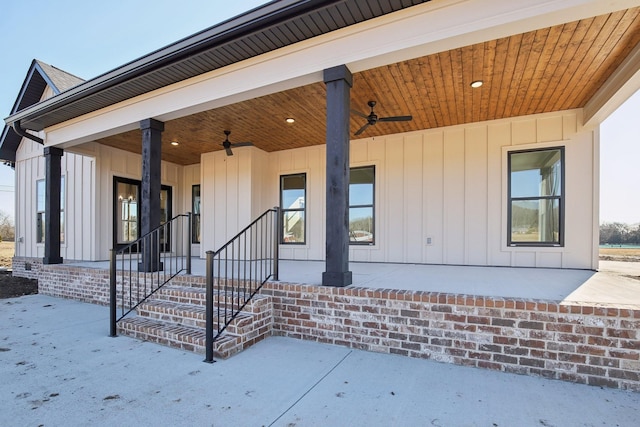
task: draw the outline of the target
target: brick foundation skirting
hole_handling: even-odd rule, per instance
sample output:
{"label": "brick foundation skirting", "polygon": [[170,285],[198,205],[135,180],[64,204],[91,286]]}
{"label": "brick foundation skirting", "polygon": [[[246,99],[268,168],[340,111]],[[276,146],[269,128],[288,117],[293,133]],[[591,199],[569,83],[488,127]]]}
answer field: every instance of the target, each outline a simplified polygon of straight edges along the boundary
{"label": "brick foundation skirting", "polygon": [[[273,334],[371,351],[401,355],[513,373],[539,376],[592,385],[640,391],[640,309],[570,305],[555,301],[484,297],[427,292],[360,288],[341,288],[268,282],[260,292],[273,298]],[[109,304],[109,270],[59,265],[43,265],[33,260],[14,258],[14,275],[39,279],[39,293],[103,305]],[[202,284],[205,278],[181,276],[176,280],[187,283],[192,280]],[[25,263],[30,263],[31,270],[24,270]]]}

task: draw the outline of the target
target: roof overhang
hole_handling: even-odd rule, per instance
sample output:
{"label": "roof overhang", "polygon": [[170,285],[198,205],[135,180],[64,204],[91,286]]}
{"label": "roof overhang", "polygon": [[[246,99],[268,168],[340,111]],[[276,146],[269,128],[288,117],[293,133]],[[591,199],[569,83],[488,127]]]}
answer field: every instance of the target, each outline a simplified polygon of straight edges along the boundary
{"label": "roof overhang", "polygon": [[[565,31],[556,27],[639,6],[637,0],[616,0],[604,2],[597,0],[522,0],[518,2],[471,0],[436,0],[428,2],[392,2],[398,10],[375,10],[358,16],[353,23],[342,20],[336,27],[316,28],[318,34],[296,34],[290,28],[303,26],[309,30],[315,20],[337,22],[338,18],[379,2],[344,0],[340,1],[283,1],[271,3],[150,54],[9,117],[7,123],[20,119],[23,127],[35,130],[47,129],[47,144],[69,146],[121,134],[121,141],[101,139],[103,143],[136,152],[136,137],[126,137],[126,131],[133,132],[139,120],[150,117],[166,121],[165,135],[169,136],[175,128],[189,130],[194,152],[222,131],[225,117],[234,117],[234,136],[243,140],[267,139],[269,134],[275,135],[275,128],[256,134],[256,118],[246,115],[276,105],[285,112],[284,103],[294,97],[299,98],[289,106],[310,112],[312,121],[322,114],[322,110],[305,100],[311,95],[318,105],[322,69],[345,63],[355,75],[352,105],[362,111],[369,96],[387,97],[388,115],[397,115],[449,103],[470,100],[467,109],[474,112],[469,121],[488,120],[499,116],[476,116],[478,92],[471,93],[462,83],[470,69],[476,71],[475,55],[480,52],[480,72],[491,71],[481,57],[514,42],[532,52],[532,40],[544,39],[546,33],[560,35],[559,43],[567,43]],[[436,87],[428,86],[430,100],[417,90],[404,102],[389,92],[368,87],[366,83],[373,80],[391,85],[403,79],[398,67],[408,67],[425,60],[438,62],[443,58],[453,67],[457,60],[461,68],[442,73]],[[625,99],[617,95],[639,84],[622,69],[637,67],[632,54],[615,73],[603,73],[615,82],[601,92],[602,104],[614,109]],[[442,120],[429,123],[426,116],[420,128],[388,128],[400,132],[461,123]],[[318,120],[295,137],[310,140],[312,130],[325,129]],[[505,64],[501,79],[502,88],[491,88],[500,92],[516,84],[508,81],[510,70]],[[526,58],[508,57],[514,72],[529,65]],[[637,13],[636,9],[630,18],[620,18],[637,36]],[[523,106],[500,117],[552,111],[555,107],[523,113]],[[194,122],[203,128],[207,138],[201,138],[192,130]],[[456,86],[453,95],[439,91],[452,81]],[[278,33],[283,46],[264,44]],[[265,142],[264,150],[295,148],[294,144],[267,147]],[[583,104],[557,103],[566,109],[587,107]],[[602,20],[592,20],[589,24],[595,33]],[[422,98],[424,107],[411,102]],[[556,50],[552,44],[544,54]],[[627,55],[630,49],[625,45],[623,54]],[[532,74],[533,83],[541,77]],[[604,89],[603,80],[595,83]],[[544,65],[544,57],[535,66]],[[245,125],[237,118],[245,116]],[[407,91],[407,85],[396,90]],[[513,104],[513,97],[504,97]]]}
{"label": "roof overhang", "polygon": [[9,124],[19,120],[24,128],[36,131],[142,94],[296,43],[425,2],[430,0],[392,0],[382,3],[376,0],[278,0],[264,5],[158,50],[77,86],[57,96],[11,115],[5,121]]}

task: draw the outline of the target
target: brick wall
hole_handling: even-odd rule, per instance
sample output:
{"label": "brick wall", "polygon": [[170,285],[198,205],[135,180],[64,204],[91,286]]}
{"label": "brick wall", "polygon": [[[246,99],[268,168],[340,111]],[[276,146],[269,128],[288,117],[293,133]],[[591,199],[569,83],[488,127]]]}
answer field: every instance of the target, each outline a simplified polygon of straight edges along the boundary
{"label": "brick wall", "polygon": [[388,353],[515,373],[541,376],[587,384],[640,391],[640,310],[559,304],[552,301],[478,297],[437,293],[359,288],[333,288],[317,286],[268,283],[262,292],[273,296],[274,310],[274,334],[344,346],[370,351]]}
{"label": "brick wall", "polygon": [[24,277],[32,279],[38,279],[39,272],[43,264],[41,258],[34,258],[14,257],[12,260],[12,274],[17,277]]}

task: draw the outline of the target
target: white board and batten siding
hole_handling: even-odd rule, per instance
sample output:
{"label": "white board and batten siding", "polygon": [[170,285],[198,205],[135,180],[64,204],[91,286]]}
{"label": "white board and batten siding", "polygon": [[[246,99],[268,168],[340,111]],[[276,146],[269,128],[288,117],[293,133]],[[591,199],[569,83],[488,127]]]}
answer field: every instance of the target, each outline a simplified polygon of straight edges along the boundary
{"label": "white board and batten siding", "polygon": [[203,250],[216,250],[226,243],[241,230],[248,225],[265,210],[274,205],[264,196],[266,192],[265,186],[267,182],[265,172],[268,161],[268,154],[253,147],[233,148],[233,156],[227,156],[224,151],[206,153],[201,156],[200,174],[201,190],[201,223],[202,243],[200,256],[204,257]]}
{"label": "white board and batten siding", "polygon": [[[95,143],[91,143],[97,163],[97,191],[100,196],[97,200],[98,212],[95,219],[101,226],[96,230],[99,236],[98,259],[109,259],[109,250],[113,247],[113,213],[114,191],[113,185],[114,177],[126,178],[141,181],[142,171],[141,155],[132,153]],[[191,193],[185,194],[182,187],[183,177],[183,171],[181,166],[169,162],[161,161],[161,184],[172,187],[172,214],[184,213],[181,208],[184,204],[183,198],[188,196],[190,201]]]}
{"label": "white board and batten siding", "polygon": [[[370,246],[350,246],[351,261],[597,269],[598,132],[580,128],[582,111],[574,110],[357,140],[350,143],[350,167],[375,165],[375,244]],[[281,246],[282,259],[323,260],[325,253],[325,175],[326,156],[325,145],[269,153],[250,146],[234,149],[234,156],[228,156],[222,151],[202,154],[200,165],[182,166],[162,161],[162,183],[173,188],[173,214],[191,211],[191,189],[193,184],[201,184],[201,206],[202,244],[192,246],[202,258],[206,249],[215,250],[267,209],[279,204],[280,175],[306,173],[306,244]],[[92,260],[107,259],[112,244],[114,176],[139,180],[141,176],[141,159],[139,155],[92,143],[74,147],[75,154],[66,151],[63,160],[66,190],[66,240],[61,252],[65,259]],[[565,146],[565,247],[507,247],[507,158],[508,150]],[[16,236],[24,241],[16,245],[17,256],[42,257],[44,245],[35,243],[35,180],[44,178],[44,160],[40,146],[27,140],[18,150]]]}
{"label": "white board and batten siding", "polygon": [[[350,155],[351,167],[374,165],[376,169],[375,196],[375,244],[371,246],[350,246],[351,261],[493,266],[571,268],[597,269],[597,157],[598,147],[597,132],[579,129],[581,110],[486,122],[352,141]],[[507,154],[509,150],[565,146],[565,247],[507,247]],[[305,245],[281,245],[281,257],[287,259],[324,259],[325,246],[325,146],[269,153],[270,175],[269,199],[274,203],[278,200],[279,176],[287,174],[307,172],[307,240]]]}
{"label": "white board and batten siding", "polygon": [[[95,174],[96,168],[95,159],[86,156],[65,152],[61,160],[61,173],[64,178],[65,194],[63,205],[65,222],[64,227],[64,241],[61,245],[61,257],[72,260],[95,259],[96,253],[96,243]],[[45,179],[45,160],[43,156],[43,148],[40,144],[24,139],[16,152],[16,256],[39,258],[44,257],[44,243],[37,243],[37,208],[36,191],[37,181]]]}

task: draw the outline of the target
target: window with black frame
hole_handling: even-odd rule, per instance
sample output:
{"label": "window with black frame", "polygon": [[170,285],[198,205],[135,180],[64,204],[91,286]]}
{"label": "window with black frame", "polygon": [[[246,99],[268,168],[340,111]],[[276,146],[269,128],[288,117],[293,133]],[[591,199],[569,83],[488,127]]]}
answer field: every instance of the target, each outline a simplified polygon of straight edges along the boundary
{"label": "window with black frame", "polygon": [[[45,198],[46,184],[45,180],[38,180],[36,183],[36,239],[37,243],[45,243]],[[65,205],[65,179],[63,175],[61,178],[60,195],[60,242],[64,244],[65,238],[65,215],[64,211]]]}
{"label": "window with black frame", "polygon": [[306,236],[306,173],[298,173],[300,174],[285,175],[280,177],[280,203],[282,219],[282,227],[280,241],[283,244],[304,244]]}
{"label": "window with black frame", "polygon": [[200,185],[198,184],[192,186],[192,243],[196,244],[201,242],[201,238],[200,215],[200,206],[201,202],[200,189]]}
{"label": "window with black frame", "polygon": [[374,204],[375,194],[375,166],[368,166],[364,167],[350,168],[349,199],[349,236],[350,244],[355,244],[370,245],[374,244],[375,226]]}
{"label": "window with black frame", "polygon": [[545,149],[521,151],[513,151],[508,153],[508,166],[509,170],[508,185],[508,246],[563,246],[564,184],[564,147],[559,147]]}

